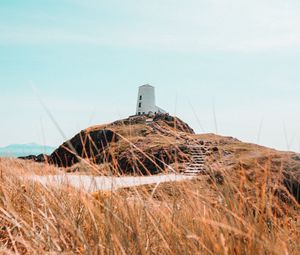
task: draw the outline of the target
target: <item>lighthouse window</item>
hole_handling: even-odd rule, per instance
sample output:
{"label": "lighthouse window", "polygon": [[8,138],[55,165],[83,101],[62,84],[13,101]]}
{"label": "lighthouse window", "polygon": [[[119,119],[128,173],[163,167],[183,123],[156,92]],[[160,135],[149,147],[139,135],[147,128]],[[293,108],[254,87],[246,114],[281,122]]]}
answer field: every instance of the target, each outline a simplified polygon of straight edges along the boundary
{"label": "lighthouse window", "polygon": [[142,95],[140,95],[140,100],[142,100]]}
{"label": "lighthouse window", "polygon": [[141,108],[142,104],[143,103],[139,103],[139,108]]}

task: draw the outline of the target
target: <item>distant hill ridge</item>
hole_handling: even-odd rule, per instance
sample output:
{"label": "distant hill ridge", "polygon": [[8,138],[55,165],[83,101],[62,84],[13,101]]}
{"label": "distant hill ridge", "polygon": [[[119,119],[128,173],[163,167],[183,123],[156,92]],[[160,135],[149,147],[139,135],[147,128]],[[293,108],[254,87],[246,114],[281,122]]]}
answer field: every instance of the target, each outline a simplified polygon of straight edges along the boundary
{"label": "distant hill ridge", "polygon": [[5,147],[0,148],[0,157],[22,157],[31,155],[46,154],[51,154],[55,149],[55,148],[50,146],[37,144],[38,143],[30,143],[26,144],[12,144]]}

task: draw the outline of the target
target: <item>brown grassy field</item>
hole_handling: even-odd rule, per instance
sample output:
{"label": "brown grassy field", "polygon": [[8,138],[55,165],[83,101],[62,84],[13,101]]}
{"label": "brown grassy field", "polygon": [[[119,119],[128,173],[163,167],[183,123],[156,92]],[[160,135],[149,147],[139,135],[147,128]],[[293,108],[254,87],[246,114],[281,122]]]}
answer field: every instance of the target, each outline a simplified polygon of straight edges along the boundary
{"label": "brown grassy field", "polygon": [[90,194],[78,191],[69,187],[45,187],[30,181],[22,181],[20,176],[32,173],[41,173],[48,174],[57,173],[58,169],[48,165],[1,159],[0,167],[0,254],[229,254],[300,254],[300,221],[299,206],[295,200],[286,194],[287,203],[282,202],[275,194],[275,184],[270,182],[272,176],[271,165],[266,165],[257,181],[246,177],[247,169],[240,168],[237,174],[232,174],[225,169],[220,170],[225,181],[220,182],[211,175],[203,175],[192,181],[145,186],[119,190],[115,192],[101,192]]}
{"label": "brown grassy field", "polygon": [[[110,129],[120,136],[121,140],[113,141],[101,152],[109,161],[97,161],[93,154],[87,155],[90,148],[82,144],[72,144],[82,149],[79,163],[73,164],[66,168],[60,168],[44,163],[37,163],[12,159],[0,159],[0,254],[222,254],[226,255],[237,254],[262,254],[295,255],[300,254],[300,207],[296,197],[291,195],[284,184],[285,173],[299,177],[300,169],[300,154],[278,151],[252,144],[243,143],[231,137],[224,137],[211,134],[196,135],[191,132],[186,132],[183,137],[177,137],[184,129],[178,132],[176,124],[158,120],[155,128],[146,125],[139,120],[136,124],[122,122],[114,125],[91,127],[77,136],[80,143],[82,137],[91,140],[90,146],[94,146],[95,140],[90,139],[91,132]],[[113,192],[98,192],[90,194],[67,186],[44,186],[22,177],[30,175],[50,175],[65,172],[76,172],[92,175],[128,174],[135,175],[141,172],[120,171],[120,155],[127,160],[139,155],[132,163],[140,162],[139,168],[146,162],[148,166],[156,167],[151,157],[155,152],[166,153],[170,164],[176,172],[182,172],[190,156],[182,150],[188,148],[188,144],[200,140],[209,146],[205,156],[207,171],[193,180],[120,189]],[[63,156],[68,155],[68,151],[61,150]]]}

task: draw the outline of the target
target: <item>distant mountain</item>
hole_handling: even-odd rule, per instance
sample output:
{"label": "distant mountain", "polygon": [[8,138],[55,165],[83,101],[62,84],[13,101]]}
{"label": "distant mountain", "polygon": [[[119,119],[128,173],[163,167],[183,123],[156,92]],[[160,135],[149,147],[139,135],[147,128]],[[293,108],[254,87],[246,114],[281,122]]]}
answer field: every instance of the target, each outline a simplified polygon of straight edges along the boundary
{"label": "distant mountain", "polygon": [[55,149],[54,147],[41,145],[34,143],[31,143],[27,144],[14,144],[6,146],[7,147],[0,148],[0,157],[21,157],[31,155],[47,154],[51,154]]}

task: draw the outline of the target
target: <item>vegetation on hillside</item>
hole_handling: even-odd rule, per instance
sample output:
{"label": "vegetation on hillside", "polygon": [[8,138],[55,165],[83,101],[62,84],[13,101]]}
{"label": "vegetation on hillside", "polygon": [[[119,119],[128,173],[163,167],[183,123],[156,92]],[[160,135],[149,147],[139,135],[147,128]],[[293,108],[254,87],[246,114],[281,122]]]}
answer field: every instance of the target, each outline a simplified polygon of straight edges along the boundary
{"label": "vegetation on hillside", "polygon": [[[159,120],[155,128],[160,132],[154,132],[152,127],[143,123],[116,123],[108,128],[121,138],[113,141],[101,153],[107,156],[100,163],[96,161],[97,155],[89,157],[78,156],[79,162],[67,168],[59,168],[52,164],[6,159],[0,159],[0,254],[225,254],[300,254],[300,209],[298,193],[300,166],[299,154],[288,152],[281,152],[256,145],[243,143],[231,137],[224,137],[211,134],[196,135],[191,132],[178,131],[176,126]],[[129,158],[135,157],[135,162],[151,162],[157,157],[153,153],[158,148],[163,148],[172,159],[171,166],[179,173],[189,159],[187,148],[192,141],[200,141],[208,148],[205,153],[207,171],[190,181],[148,185],[108,192],[87,193],[67,186],[45,186],[24,177],[33,174],[45,175],[60,173],[64,171],[75,171],[98,175],[125,174],[119,171],[119,156],[126,152]],[[91,128],[85,131],[89,133],[96,130],[107,130],[105,126]],[[160,172],[169,171],[164,165],[159,165]],[[139,175],[143,172],[134,171],[129,174]],[[150,168],[146,174],[152,174]]]}

